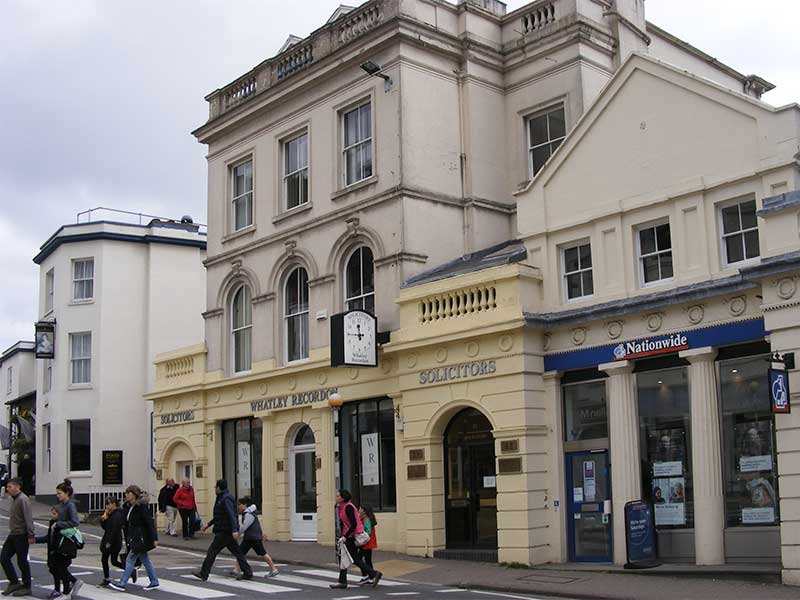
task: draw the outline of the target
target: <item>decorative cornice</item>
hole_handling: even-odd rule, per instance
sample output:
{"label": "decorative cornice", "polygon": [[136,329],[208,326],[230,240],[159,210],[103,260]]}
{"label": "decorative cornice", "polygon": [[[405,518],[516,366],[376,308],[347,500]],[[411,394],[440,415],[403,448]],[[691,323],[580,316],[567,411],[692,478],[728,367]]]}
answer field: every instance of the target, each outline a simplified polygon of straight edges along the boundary
{"label": "decorative cornice", "polygon": [[387,265],[399,262],[412,262],[426,264],[429,256],[427,254],[408,252],[398,252],[375,259],[373,264],[377,267],[381,267]]}
{"label": "decorative cornice", "polygon": [[207,320],[222,315],[224,312],[223,308],[215,308],[201,313],[202,319]]}
{"label": "decorative cornice", "polygon": [[313,279],[308,280],[308,284],[309,288],[312,288],[321,285],[334,282],[337,277],[333,274],[325,274]]}

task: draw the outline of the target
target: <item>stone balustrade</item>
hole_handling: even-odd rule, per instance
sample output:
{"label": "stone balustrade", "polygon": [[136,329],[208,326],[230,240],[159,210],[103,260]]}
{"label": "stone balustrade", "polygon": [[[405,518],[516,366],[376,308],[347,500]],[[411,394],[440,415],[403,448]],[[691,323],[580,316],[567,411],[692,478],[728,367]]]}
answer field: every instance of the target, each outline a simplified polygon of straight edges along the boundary
{"label": "stone balustrade", "polygon": [[555,2],[550,1],[542,3],[533,7],[522,15],[520,20],[521,30],[523,34],[530,34],[556,21],[557,15]]}
{"label": "stone balustrade", "polygon": [[436,294],[419,301],[419,319],[421,323],[429,323],[495,309],[497,305],[497,292],[494,285],[477,285],[444,294]]}
{"label": "stone balustrade", "polygon": [[156,372],[155,390],[160,391],[202,383],[205,376],[207,348],[204,344],[200,344],[157,355],[155,360]]}
{"label": "stone balustrade", "polygon": [[277,63],[277,78],[282,79],[291,75],[304,68],[314,60],[313,53],[313,45],[309,43],[299,45],[295,45],[291,47],[281,55]]}
{"label": "stone balustrade", "polygon": [[353,40],[362,35],[379,24],[382,20],[383,15],[382,11],[383,7],[383,3],[378,3],[366,6],[364,10],[358,11],[354,11],[342,19],[342,23],[338,28],[338,40],[340,44],[344,44]]}

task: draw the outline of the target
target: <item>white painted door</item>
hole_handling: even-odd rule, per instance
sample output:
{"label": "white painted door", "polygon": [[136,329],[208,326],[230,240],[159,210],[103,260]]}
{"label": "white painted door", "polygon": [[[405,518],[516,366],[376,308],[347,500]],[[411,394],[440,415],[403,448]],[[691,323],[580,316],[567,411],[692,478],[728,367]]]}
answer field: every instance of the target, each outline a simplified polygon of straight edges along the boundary
{"label": "white painted door", "polygon": [[179,484],[183,479],[188,479],[191,485],[193,481],[193,462],[177,462],[177,473],[176,480]]}
{"label": "white painted door", "polygon": [[289,453],[290,513],[290,531],[292,540],[303,541],[317,541],[317,512],[315,447],[313,434],[308,426],[303,426],[298,432]]}

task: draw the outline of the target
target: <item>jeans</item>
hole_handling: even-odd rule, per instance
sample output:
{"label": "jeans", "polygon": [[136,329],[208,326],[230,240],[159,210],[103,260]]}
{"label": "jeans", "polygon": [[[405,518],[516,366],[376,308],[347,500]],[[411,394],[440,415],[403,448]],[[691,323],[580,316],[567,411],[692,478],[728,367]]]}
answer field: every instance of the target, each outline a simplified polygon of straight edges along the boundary
{"label": "jeans", "polygon": [[29,546],[28,538],[26,534],[14,534],[7,537],[0,553],[0,563],[5,573],[6,577],[11,584],[18,584],[19,580],[11,560],[16,553],[18,563],[23,584],[29,588],[31,584],[31,577],[30,566],[27,558]]}
{"label": "jeans", "polygon": [[[348,552],[353,560],[353,564],[361,570],[363,576],[368,576],[371,580],[376,576],[376,571],[365,563],[359,553],[359,550],[355,543],[354,538],[345,538],[345,544]],[[339,575],[339,583],[347,584],[347,570],[340,570]]]}
{"label": "jeans", "polygon": [[125,587],[134,569],[137,560],[139,560],[146,570],[151,584],[158,585],[159,583],[157,575],[147,553],[148,552],[136,553],[132,552],[128,553],[122,578],[119,583],[123,587]]}
{"label": "jeans", "polygon": [[252,577],[252,570],[238,544],[233,538],[232,533],[226,532],[224,533],[216,533],[209,547],[201,569],[201,574],[205,580],[208,576],[217,556],[225,547],[235,557],[241,570],[245,577]]}
{"label": "jeans", "polygon": [[178,511],[177,507],[171,506],[166,506],[167,530],[167,535],[177,535],[176,522],[176,518]]}
{"label": "jeans", "polygon": [[194,523],[195,519],[194,514],[194,510],[188,509],[179,509],[180,514],[182,523],[182,533],[183,537],[189,537],[193,536],[194,532]]}

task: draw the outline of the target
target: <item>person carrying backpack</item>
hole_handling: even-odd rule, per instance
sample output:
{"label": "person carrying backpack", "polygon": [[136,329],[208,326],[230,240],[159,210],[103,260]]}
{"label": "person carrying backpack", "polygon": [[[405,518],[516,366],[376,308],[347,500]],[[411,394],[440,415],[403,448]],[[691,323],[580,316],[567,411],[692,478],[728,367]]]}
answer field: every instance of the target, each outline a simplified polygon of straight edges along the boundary
{"label": "person carrying backpack", "polygon": [[[238,499],[238,509],[242,516],[242,521],[239,527],[239,535],[240,547],[242,554],[246,556],[250,549],[253,549],[258,556],[261,556],[270,569],[267,577],[275,577],[280,573],[276,568],[272,559],[267,553],[263,543],[264,535],[257,514],[257,507],[248,496]],[[237,564],[231,572],[231,575],[238,578],[240,572]]]}
{"label": "person carrying backpack", "polygon": [[128,580],[134,571],[136,564],[139,560],[146,570],[150,580],[143,590],[151,590],[159,588],[159,579],[147,553],[158,546],[158,536],[149,505],[149,496],[136,485],[129,485],[125,492],[129,506],[125,520],[127,524],[126,532],[129,551],[126,558],[125,569],[122,578],[118,581],[111,581],[108,585],[113,589],[120,591],[125,591]]}
{"label": "person carrying backpack", "polygon": [[109,560],[115,567],[124,569],[124,563],[119,556],[122,549],[123,534],[123,523],[125,516],[119,507],[119,499],[110,496],[105,502],[105,511],[101,518],[101,526],[104,531],[102,539],[100,543],[101,557],[104,579],[99,586],[104,587],[110,583],[110,575]]}
{"label": "person carrying backpack", "polygon": [[[69,479],[65,479],[56,486],[56,497],[59,503],[56,507],[57,517],[55,528],[61,537],[66,530],[77,530],[80,524],[76,503],[73,497],[74,490]],[[70,560],[63,564],[62,580],[66,589],[72,588],[72,594],[76,595],[83,584],[83,582],[74,577],[68,570],[72,560],[77,554],[77,548],[68,533],[69,540],[65,544],[70,548],[68,552]],[[59,539],[59,547],[65,543],[64,539]]]}

